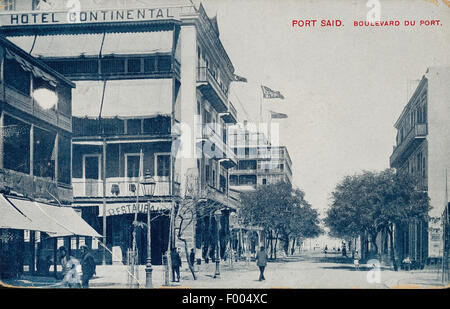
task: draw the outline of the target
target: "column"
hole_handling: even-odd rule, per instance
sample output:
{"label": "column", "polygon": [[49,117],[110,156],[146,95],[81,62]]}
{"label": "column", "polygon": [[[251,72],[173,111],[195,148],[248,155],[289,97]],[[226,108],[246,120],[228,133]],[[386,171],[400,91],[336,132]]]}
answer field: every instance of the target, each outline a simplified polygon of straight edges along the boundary
{"label": "column", "polygon": [[30,176],[34,176],[34,125],[32,124],[30,128]]}
{"label": "column", "polygon": [[4,114],[5,113],[1,112],[0,119],[0,169],[3,169],[4,167],[4,134],[5,130],[4,125]]}
{"label": "column", "polygon": [[197,99],[197,93],[196,89],[197,79],[197,46],[196,29],[194,25],[181,26],[180,35],[180,70],[181,84],[179,94],[181,97],[180,103],[181,119],[181,124],[180,137],[182,142],[181,149],[182,153],[177,159],[180,163],[179,169],[175,171],[179,173],[181,193],[185,192],[186,184],[186,173],[190,170],[197,170],[196,160],[194,155],[195,151],[194,130],[194,121],[196,113]]}

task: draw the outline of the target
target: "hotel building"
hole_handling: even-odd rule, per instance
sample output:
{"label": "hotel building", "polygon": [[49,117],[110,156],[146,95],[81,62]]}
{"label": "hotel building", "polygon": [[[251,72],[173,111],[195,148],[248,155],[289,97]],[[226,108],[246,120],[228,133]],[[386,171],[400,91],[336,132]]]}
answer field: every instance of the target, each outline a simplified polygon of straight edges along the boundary
{"label": "hotel building", "polygon": [[[184,235],[190,248],[196,247],[197,258],[213,256],[217,247],[209,237],[209,226],[220,227],[220,235],[226,238],[229,213],[237,206],[237,200],[229,195],[229,168],[237,164],[236,156],[227,144],[227,125],[236,123],[236,111],[228,98],[228,89],[234,78],[234,67],[221,42],[217,20],[207,16],[203,6],[195,7],[188,1],[130,1],[126,7],[115,0],[107,3],[114,8],[106,9],[104,2],[81,0],[80,10],[73,11],[54,6],[37,6],[28,1],[16,0],[12,11],[0,14],[1,30],[9,39],[74,82],[73,101],[72,181],[74,198],[73,206],[82,209],[84,219],[105,237],[106,246],[114,253],[106,256],[107,263],[125,263],[133,241],[133,223],[137,213],[137,221],[145,222],[148,204],[139,181],[144,174],[150,173],[158,183],[151,201],[151,264],[161,264],[163,254],[177,243],[175,237],[169,240],[170,214],[181,205],[192,187],[198,188],[195,199],[196,217]],[[139,261],[145,264],[147,242],[146,231],[140,228],[136,234]],[[205,204],[210,205],[221,213],[219,226],[215,216],[202,213]],[[225,243],[221,242],[221,252],[224,253]]]}

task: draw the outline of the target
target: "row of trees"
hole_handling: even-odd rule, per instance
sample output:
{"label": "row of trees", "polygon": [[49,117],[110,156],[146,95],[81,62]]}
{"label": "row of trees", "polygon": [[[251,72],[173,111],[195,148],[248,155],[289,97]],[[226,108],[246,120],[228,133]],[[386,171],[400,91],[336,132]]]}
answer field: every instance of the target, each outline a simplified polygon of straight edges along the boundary
{"label": "row of trees", "polygon": [[[267,237],[267,247],[270,248],[271,257],[276,259],[278,240],[282,243],[285,253],[289,255],[289,244],[293,248],[299,240],[316,237],[323,232],[319,225],[318,212],[306,201],[304,192],[285,183],[280,183],[263,186],[252,192],[240,193],[241,205],[238,211],[239,219],[244,225],[257,226],[263,228]],[[195,247],[203,249],[203,255],[205,259],[209,257],[214,258],[217,242],[219,237],[221,251],[219,256],[224,257],[224,250],[230,240],[229,229],[229,223],[226,216],[221,217],[219,233],[217,234],[217,223],[214,218],[214,213],[219,210],[221,205],[205,201],[205,197],[201,193],[197,174],[193,172],[187,174],[187,185],[185,189],[183,200],[172,210],[173,234],[169,239],[177,239],[183,243],[185,255],[194,280],[196,276],[193,267],[190,263],[187,241],[184,234],[195,223],[197,236]]]}
{"label": "row of trees", "polygon": [[365,171],[360,174],[346,177],[337,185],[331,197],[331,204],[324,221],[326,226],[329,227],[331,236],[342,238],[350,238],[365,234],[370,236],[371,243],[374,247],[374,253],[378,253],[376,238],[380,232],[385,232],[389,235],[390,255],[395,271],[398,269],[395,253],[393,231],[395,225],[406,224],[412,220],[427,220],[430,207],[427,193],[421,190],[416,179],[408,173],[398,173],[391,169],[378,172]]}
{"label": "row of trees", "polygon": [[254,191],[242,193],[241,198],[242,205],[239,214],[243,224],[257,226],[263,228],[266,235],[267,242],[266,246],[270,249],[270,253],[271,257],[276,259],[278,241],[280,241],[287,256],[289,253],[289,245],[295,246],[296,241],[307,238],[311,238],[319,236],[322,232],[319,223],[318,213],[305,199],[305,193],[301,190],[292,188],[292,186],[286,183],[264,185]]}

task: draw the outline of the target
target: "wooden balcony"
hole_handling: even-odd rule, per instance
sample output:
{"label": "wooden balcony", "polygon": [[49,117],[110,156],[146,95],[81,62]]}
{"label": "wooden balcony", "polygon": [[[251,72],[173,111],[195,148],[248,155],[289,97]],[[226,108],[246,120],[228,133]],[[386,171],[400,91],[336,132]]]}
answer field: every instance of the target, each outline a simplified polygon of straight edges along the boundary
{"label": "wooden balcony", "polygon": [[63,184],[49,178],[38,177],[6,169],[0,169],[0,188],[5,191],[36,199],[41,199],[53,201],[56,197],[61,203],[71,203],[73,200],[71,184]]}
{"label": "wooden balcony", "polygon": [[197,86],[202,93],[210,103],[211,103],[218,113],[223,113],[228,112],[228,100],[227,96],[222,89],[219,84],[214,75],[209,68],[205,67],[199,67],[197,73]]}
{"label": "wooden balcony", "polygon": [[427,124],[415,124],[413,128],[411,129],[403,140],[399,145],[395,146],[392,154],[390,158],[390,163],[391,167],[398,167],[402,165],[405,160],[416,148],[421,141],[425,139],[428,133],[427,128]]}
{"label": "wooden balcony", "polygon": [[[237,159],[236,155],[232,149],[223,141],[222,137],[220,137],[212,127],[211,125],[207,124],[206,123],[203,127],[201,140],[203,141],[207,141],[212,144],[215,146],[213,147],[218,147],[221,153],[222,152],[223,153],[222,157],[217,157],[217,159],[229,159],[233,162],[233,166],[237,164]],[[213,152],[216,153],[216,151]]]}
{"label": "wooden balcony", "polygon": [[234,106],[231,102],[228,102],[228,111],[225,113],[224,113],[221,115],[223,119],[226,123],[230,123],[235,124],[237,123],[237,111]]}

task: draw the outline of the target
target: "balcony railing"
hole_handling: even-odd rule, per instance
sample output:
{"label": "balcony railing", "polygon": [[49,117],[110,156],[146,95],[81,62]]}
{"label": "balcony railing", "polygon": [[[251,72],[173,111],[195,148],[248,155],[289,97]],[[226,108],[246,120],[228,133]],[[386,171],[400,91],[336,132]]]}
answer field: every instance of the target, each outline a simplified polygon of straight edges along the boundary
{"label": "balcony railing", "polygon": [[392,167],[396,167],[403,162],[405,158],[414,148],[415,141],[417,141],[426,138],[427,134],[428,134],[427,129],[427,124],[415,124],[413,128],[409,131],[405,138],[403,139],[399,145],[395,146],[392,154],[390,158],[390,163]]}
{"label": "balcony railing", "polygon": [[[115,197],[135,197],[137,192],[138,180],[137,178],[106,178],[106,197],[110,198]],[[103,180],[85,179],[72,179],[73,189],[73,194],[75,198],[103,197]],[[154,195],[156,197],[167,197],[171,196],[170,191],[170,181],[166,180],[157,180]],[[178,196],[180,192],[178,183],[174,183],[174,191],[172,196]],[[142,197],[143,191],[142,185],[139,189],[140,194]]]}
{"label": "balcony railing", "polygon": [[228,100],[227,96],[222,88],[219,84],[214,75],[209,68],[205,67],[199,67],[197,71],[197,81],[199,89],[208,100],[219,113],[223,113],[228,111]]}
{"label": "balcony railing", "polygon": [[222,158],[217,158],[220,159],[230,158],[236,165],[237,161],[237,160],[236,156],[234,152],[223,140],[215,131],[210,124],[206,124],[204,126],[203,124],[202,135],[202,139],[207,140],[211,143],[213,144],[220,149],[220,151],[224,153],[224,157]]}
{"label": "balcony railing", "polygon": [[6,191],[13,191],[25,196],[42,199],[53,200],[57,197],[60,202],[69,203],[73,201],[72,192],[72,187],[68,184],[64,184],[48,178],[33,176],[12,170],[4,169],[0,169],[0,188]]}

